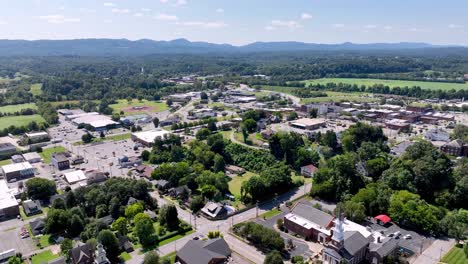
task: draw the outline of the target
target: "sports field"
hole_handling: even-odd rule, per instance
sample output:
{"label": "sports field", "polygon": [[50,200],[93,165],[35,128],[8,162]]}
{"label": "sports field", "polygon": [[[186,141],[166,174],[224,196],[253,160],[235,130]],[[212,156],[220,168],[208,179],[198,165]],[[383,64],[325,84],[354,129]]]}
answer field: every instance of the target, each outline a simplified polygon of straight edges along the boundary
{"label": "sports field", "polygon": [[35,83],[37,84],[32,84],[30,88],[30,90],[33,96],[34,95],[41,95],[42,93],[42,84],[40,83]]}
{"label": "sports field", "polygon": [[130,115],[146,113],[155,113],[164,111],[168,109],[167,103],[152,101],[142,100],[141,102],[136,99],[132,100],[130,104],[127,100],[120,99],[122,100],[117,100],[117,104],[113,104],[109,105],[114,111],[118,113],[122,110],[126,115]]}
{"label": "sports field", "polygon": [[4,129],[12,125],[14,125],[17,127],[25,126],[29,124],[30,122],[35,121],[38,123],[44,123],[46,122],[42,116],[35,114],[37,115],[17,116],[9,116],[1,117],[0,120],[0,129]]}
{"label": "sports field", "polygon": [[21,111],[23,109],[37,109],[37,106],[33,103],[27,103],[23,104],[11,105],[1,106],[0,108],[0,112],[3,113],[12,113]]}
{"label": "sports field", "polygon": [[448,90],[453,89],[457,90],[462,89],[468,89],[468,83],[460,84],[462,83],[453,83],[433,82],[415,81],[393,80],[370,79],[348,78],[321,78],[323,79],[309,80],[305,80],[306,85],[313,84],[320,84],[324,85],[328,83],[341,83],[354,85],[355,84],[359,86],[363,85],[367,86],[371,86],[375,84],[381,84],[386,85],[390,87],[403,87],[407,86],[409,87],[418,86],[423,89],[436,90],[440,89],[443,90]]}
{"label": "sports field", "polygon": [[468,258],[465,254],[463,250],[463,248],[455,246],[442,258],[442,262],[444,263],[453,264],[468,264]]}

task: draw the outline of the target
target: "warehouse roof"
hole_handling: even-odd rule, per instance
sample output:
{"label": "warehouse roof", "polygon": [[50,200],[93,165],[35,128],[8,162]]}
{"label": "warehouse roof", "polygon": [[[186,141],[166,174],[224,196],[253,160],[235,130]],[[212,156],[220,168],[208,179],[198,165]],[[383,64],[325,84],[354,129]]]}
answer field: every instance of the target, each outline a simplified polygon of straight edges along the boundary
{"label": "warehouse roof", "polygon": [[10,164],[2,166],[2,169],[5,174],[28,169],[32,169],[33,168],[31,164],[28,162],[20,162],[22,163],[18,163]]}
{"label": "warehouse roof", "polygon": [[18,204],[17,200],[15,198],[11,189],[9,189],[6,182],[2,180],[1,182],[0,180],[0,209],[8,208],[10,207],[17,206]]}
{"label": "warehouse roof", "polygon": [[163,135],[170,134],[170,132],[165,130],[149,130],[151,131],[138,132],[131,134],[135,137],[143,141],[148,143],[152,143],[154,142],[156,138],[160,137],[161,138],[165,136]]}
{"label": "warehouse roof", "polygon": [[69,172],[64,174],[65,177],[68,183],[73,184],[77,182],[82,181],[87,179],[83,171],[81,170],[77,170],[75,171]]}

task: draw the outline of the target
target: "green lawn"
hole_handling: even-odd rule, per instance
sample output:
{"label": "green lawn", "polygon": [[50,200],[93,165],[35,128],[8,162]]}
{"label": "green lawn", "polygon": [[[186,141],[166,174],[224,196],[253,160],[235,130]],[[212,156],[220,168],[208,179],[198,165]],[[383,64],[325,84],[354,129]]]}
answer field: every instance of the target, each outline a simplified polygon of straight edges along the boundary
{"label": "green lawn", "polygon": [[27,103],[23,104],[9,105],[1,106],[0,108],[0,112],[3,113],[12,113],[21,111],[23,109],[37,109],[37,106],[33,103]]}
{"label": "green lawn", "polygon": [[49,208],[47,207],[42,208],[42,213],[29,216],[26,215],[22,206],[20,206],[19,209],[21,218],[24,220],[26,220],[38,217],[39,216],[45,215],[47,212]]}
{"label": "green lawn", "polygon": [[126,252],[122,252],[119,256],[122,260],[127,261],[128,261],[132,258],[130,254]]}
{"label": "green lawn", "polygon": [[468,264],[468,259],[464,253],[463,248],[455,246],[442,258],[442,262],[450,264]]}
{"label": "green lawn", "polygon": [[277,215],[281,214],[282,211],[276,208],[274,208],[260,215],[260,217],[267,219],[271,218]]}
{"label": "green lawn", "polygon": [[5,160],[1,160],[0,162],[0,166],[2,166],[7,165],[12,163],[11,159],[7,159]]}
{"label": "green lawn", "polygon": [[409,86],[407,87],[419,86],[423,89],[436,90],[436,89],[447,90],[453,89],[457,90],[462,89],[468,89],[468,83],[460,84],[462,83],[449,83],[433,82],[415,81],[393,80],[368,79],[350,78],[321,78],[323,79],[309,80],[305,80],[306,85],[313,84],[341,83],[356,85],[361,86],[359,85],[371,86],[375,84],[381,84],[386,85],[390,87],[394,87],[398,86],[400,87]]}
{"label": "green lawn", "polygon": [[63,147],[61,146],[55,146],[57,147],[48,148],[44,148],[42,152],[38,154],[43,158],[44,163],[50,163],[51,161],[51,156],[53,153],[66,151],[67,150]]}
{"label": "green lawn", "polygon": [[82,141],[77,142],[72,145],[78,145],[89,144],[94,142],[111,141],[116,141],[125,140],[131,138],[131,133],[125,133],[127,134],[123,134],[107,136],[104,138],[97,137],[93,139],[93,141],[89,143],[85,143]]}
{"label": "green lawn", "polygon": [[298,180],[302,180],[305,184],[312,183],[312,178],[310,177],[305,177],[301,175],[294,175],[296,174],[292,175],[291,177],[293,181]]}
{"label": "green lawn", "polygon": [[246,173],[245,173],[241,176],[236,176],[231,179],[228,184],[229,188],[229,191],[236,197],[240,197],[241,193],[241,187],[243,182],[247,181],[256,174],[247,171]]}
{"label": "green lawn", "polygon": [[9,126],[14,125],[18,127],[25,126],[27,126],[30,122],[35,121],[38,123],[44,123],[46,122],[42,116],[35,114],[37,115],[17,116],[9,116],[1,117],[0,120],[0,129],[8,128]]}
{"label": "green lawn", "polygon": [[161,258],[161,263],[164,263],[164,260],[168,260],[170,264],[176,263],[175,262],[176,257],[176,253],[175,251],[171,253],[166,255]]}
{"label": "green lawn", "polygon": [[47,263],[60,257],[59,255],[54,255],[51,250],[47,250],[40,253],[39,253],[31,258],[31,263],[34,264],[40,264]]}
{"label": "green lawn", "polygon": [[[119,113],[120,111],[124,111],[125,115],[128,115],[139,114],[147,112],[154,113],[161,112],[168,109],[168,107],[165,102],[161,102],[142,100],[141,102],[136,99],[132,100],[133,101],[129,104],[127,100],[120,99],[122,100],[117,100],[117,104],[113,104],[109,105],[115,112]],[[132,107],[145,107],[145,109],[137,110],[132,109]]]}
{"label": "green lawn", "polygon": [[159,248],[160,247],[164,245],[172,242],[186,236],[191,234],[195,232],[194,230],[189,230],[191,231],[188,231],[184,234],[179,234],[164,240],[160,241],[158,244]]}
{"label": "green lawn", "polygon": [[51,236],[50,234],[48,234],[40,236],[39,240],[40,246],[44,248],[49,246],[50,244],[51,246],[51,240],[50,242]]}
{"label": "green lawn", "polygon": [[33,96],[34,95],[41,95],[42,93],[42,83],[35,83],[37,84],[32,84],[30,88],[30,90]]}

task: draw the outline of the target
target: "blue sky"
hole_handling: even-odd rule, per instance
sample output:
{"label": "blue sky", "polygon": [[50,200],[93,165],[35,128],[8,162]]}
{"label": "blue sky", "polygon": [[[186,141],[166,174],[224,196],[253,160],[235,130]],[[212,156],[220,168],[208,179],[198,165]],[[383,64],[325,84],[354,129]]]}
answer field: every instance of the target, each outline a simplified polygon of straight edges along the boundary
{"label": "blue sky", "polygon": [[62,39],[85,38],[113,38],[169,40],[177,38],[186,38],[190,40],[240,45],[257,41],[300,41],[318,43],[332,43],[351,42],[360,43],[383,42],[425,42],[437,44],[449,44],[468,45],[468,0],[303,0],[151,0],[0,0],[0,39]]}

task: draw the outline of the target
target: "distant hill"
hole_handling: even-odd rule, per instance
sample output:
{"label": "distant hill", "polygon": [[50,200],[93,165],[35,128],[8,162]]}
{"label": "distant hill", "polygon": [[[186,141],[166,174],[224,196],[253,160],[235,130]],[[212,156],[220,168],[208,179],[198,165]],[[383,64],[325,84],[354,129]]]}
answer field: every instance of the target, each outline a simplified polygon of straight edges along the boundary
{"label": "distant hill", "polygon": [[440,49],[465,49],[467,48],[452,46],[437,46],[425,43],[383,43],[361,44],[350,43],[334,44],[320,44],[297,42],[257,42],[242,46],[235,46],[228,44],[216,44],[205,42],[192,42],[185,39],[177,39],[169,41],[159,41],[144,39],[133,41],[125,39],[78,39],[74,40],[37,40],[33,41],[21,40],[0,40],[0,56],[25,56],[73,55],[84,56],[112,56],[116,55],[125,56],[155,54],[186,53],[194,54],[215,53],[235,53],[258,52],[277,52],[300,51],[381,51],[407,50]]}

